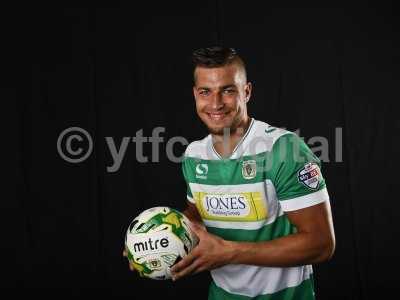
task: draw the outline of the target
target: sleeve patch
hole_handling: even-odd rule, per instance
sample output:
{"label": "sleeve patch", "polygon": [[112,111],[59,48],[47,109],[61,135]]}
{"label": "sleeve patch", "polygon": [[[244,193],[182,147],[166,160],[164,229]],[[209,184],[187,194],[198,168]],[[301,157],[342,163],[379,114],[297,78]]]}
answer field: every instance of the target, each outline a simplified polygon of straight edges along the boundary
{"label": "sleeve patch", "polygon": [[305,166],[299,170],[297,175],[298,179],[299,183],[300,182],[309,188],[315,190],[317,190],[319,187],[321,179],[321,174],[319,166],[315,163],[314,162],[310,162],[310,163],[305,164]]}

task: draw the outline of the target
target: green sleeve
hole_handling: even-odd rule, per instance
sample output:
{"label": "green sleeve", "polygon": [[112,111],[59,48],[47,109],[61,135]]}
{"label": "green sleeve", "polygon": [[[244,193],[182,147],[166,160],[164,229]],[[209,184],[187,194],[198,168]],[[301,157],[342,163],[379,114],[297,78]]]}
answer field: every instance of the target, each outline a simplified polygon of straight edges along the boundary
{"label": "green sleeve", "polygon": [[294,134],[290,133],[282,136],[275,142],[272,151],[272,180],[275,187],[278,200],[285,201],[309,195],[322,190],[327,186],[321,172],[321,162],[302,139]]}

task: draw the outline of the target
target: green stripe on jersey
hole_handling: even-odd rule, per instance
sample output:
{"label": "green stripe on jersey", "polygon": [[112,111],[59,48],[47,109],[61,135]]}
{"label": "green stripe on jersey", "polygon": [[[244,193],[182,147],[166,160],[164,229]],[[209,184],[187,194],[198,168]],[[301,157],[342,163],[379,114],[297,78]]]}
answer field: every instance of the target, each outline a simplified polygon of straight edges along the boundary
{"label": "green stripe on jersey", "polygon": [[260,241],[267,241],[291,234],[296,232],[295,225],[291,224],[286,215],[283,215],[279,217],[272,223],[264,226],[259,229],[253,230],[235,229],[231,229],[211,227],[207,227],[207,231],[211,233],[221,237],[226,240],[235,241],[257,242]]}
{"label": "green stripe on jersey", "polygon": [[[192,183],[221,186],[228,185],[240,185],[263,182],[269,179],[274,185],[278,200],[284,200],[299,197],[321,190],[326,186],[324,179],[318,168],[315,173],[309,173],[306,169],[306,165],[313,164],[321,167],[320,161],[309,148],[302,139],[293,134],[285,134],[275,142],[271,151],[262,152],[254,155],[243,156],[237,159],[208,160],[187,156],[183,159],[182,168],[185,179],[188,184]],[[246,167],[247,165],[254,176],[246,176]],[[316,180],[313,185],[307,178]],[[191,189],[191,193],[196,192]]]}
{"label": "green stripe on jersey", "polygon": [[[189,157],[185,157],[183,163],[183,171],[186,181],[210,185],[231,185],[253,183],[261,182],[265,180],[264,166],[268,156],[271,156],[270,152],[264,152],[256,155],[244,156],[238,159],[207,160],[200,159]],[[243,162],[247,162],[250,161],[255,161],[257,170],[255,177],[250,179],[244,178],[242,172]],[[207,165],[207,173],[203,175],[196,174],[196,169],[200,166],[204,166]]]}
{"label": "green stripe on jersey", "polygon": [[241,295],[233,294],[226,291],[217,286],[214,282],[212,282],[209,289],[208,300],[315,300],[314,294],[313,283],[312,275],[310,278],[305,280],[299,285],[295,287],[290,287],[282,290],[278,292],[272,294],[260,295],[256,297],[249,297]]}

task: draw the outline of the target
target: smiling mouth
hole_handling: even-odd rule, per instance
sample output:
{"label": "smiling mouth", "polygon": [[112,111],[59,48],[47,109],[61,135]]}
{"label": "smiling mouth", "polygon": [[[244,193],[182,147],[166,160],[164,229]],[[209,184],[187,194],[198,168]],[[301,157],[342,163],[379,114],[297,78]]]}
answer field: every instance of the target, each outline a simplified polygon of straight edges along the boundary
{"label": "smiling mouth", "polygon": [[216,121],[220,121],[220,120],[224,119],[227,114],[228,113],[219,112],[217,113],[207,113],[207,115],[211,120]]}

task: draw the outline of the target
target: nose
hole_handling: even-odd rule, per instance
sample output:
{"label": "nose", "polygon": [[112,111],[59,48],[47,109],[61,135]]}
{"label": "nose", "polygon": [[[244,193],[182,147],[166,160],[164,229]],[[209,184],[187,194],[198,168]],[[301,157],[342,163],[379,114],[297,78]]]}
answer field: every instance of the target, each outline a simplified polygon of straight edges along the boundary
{"label": "nose", "polygon": [[224,103],[223,104],[223,99],[221,93],[217,92],[218,93],[214,93],[213,96],[211,100],[211,107],[212,109],[217,110],[223,107]]}

